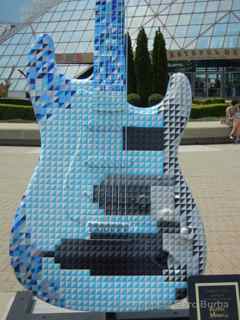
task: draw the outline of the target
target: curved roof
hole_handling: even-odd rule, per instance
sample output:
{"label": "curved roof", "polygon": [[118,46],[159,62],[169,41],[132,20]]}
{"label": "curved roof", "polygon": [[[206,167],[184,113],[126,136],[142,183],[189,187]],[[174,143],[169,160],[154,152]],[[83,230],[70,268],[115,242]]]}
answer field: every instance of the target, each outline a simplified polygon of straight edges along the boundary
{"label": "curved roof", "polygon": [[[133,40],[136,39],[139,27],[143,25],[148,35],[150,48],[153,41],[155,30],[160,27],[166,39],[167,48],[172,50],[185,49],[224,48],[240,48],[240,0],[160,0],[127,0],[126,6],[127,26]],[[65,53],[92,52],[93,48],[92,43],[94,26],[95,6],[95,0],[66,0],[50,10],[32,23],[34,30],[38,33],[46,32],[51,33],[55,41],[57,53]],[[24,69],[26,62],[26,54],[30,46],[32,39],[32,32],[30,27],[25,27],[18,32],[13,36],[0,45],[0,77],[4,79],[9,75],[12,65],[16,65],[20,68]],[[21,76],[16,70],[13,75],[13,84],[10,90],[24,90],[25,86],[25,81],[19,80]]]}

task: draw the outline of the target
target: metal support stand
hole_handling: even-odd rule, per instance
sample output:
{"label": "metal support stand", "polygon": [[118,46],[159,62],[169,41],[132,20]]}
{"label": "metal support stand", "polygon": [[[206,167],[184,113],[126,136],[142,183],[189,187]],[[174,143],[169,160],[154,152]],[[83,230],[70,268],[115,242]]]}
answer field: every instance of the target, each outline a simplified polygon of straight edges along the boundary
{"label": "metal support stand", "polygon": [[167,310],[152,312],[143,312],[121,313],[88,313],[84,312],[74,313],[51,313],[47,314],[33,313],[34,305],[34,301],[33,296],[30,292],[24,291],[22,292],[18,292],[7,316],[6,320],[158,320],[189,320],[189,310],[185,309],[173,310]]}

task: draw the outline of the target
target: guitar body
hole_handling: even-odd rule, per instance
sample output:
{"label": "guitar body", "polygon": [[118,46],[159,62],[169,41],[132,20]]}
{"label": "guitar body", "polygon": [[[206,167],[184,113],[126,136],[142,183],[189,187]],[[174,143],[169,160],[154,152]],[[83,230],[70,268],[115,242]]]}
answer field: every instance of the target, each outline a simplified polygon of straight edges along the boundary
{"label": "guitar body", "polygon": [[127,103],[124,33],[124,4],[122,0],[105,1],[101,0],[96,5],[95,51],[93,79],[86,81],[72,80],[58,73],[55,63],[54,46],[50,35],[39,36],[30,52],[27,76],[36,117],[40,124],[41,140],[40,159],[18,209],[13,223],[10,247],[11,263],[19,281],[41,299],[55,305],[76,310],[109,312],[157,310],[165,308],[186,296],[187,278],[191,275],[203,273],[206,260],[206,251],[204,231],[199,212],[178,165],[177,152],[182,133],[189,117],[192,101],[190,84],[184,75],[176,74],[171,77],[165,99],[158,105],[151,108],[137,108]]}

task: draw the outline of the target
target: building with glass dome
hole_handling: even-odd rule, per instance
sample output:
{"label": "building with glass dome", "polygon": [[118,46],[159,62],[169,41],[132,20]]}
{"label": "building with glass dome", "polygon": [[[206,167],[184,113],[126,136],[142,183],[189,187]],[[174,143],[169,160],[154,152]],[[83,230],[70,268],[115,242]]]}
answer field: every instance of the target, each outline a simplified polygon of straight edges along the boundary
{"label": "building with glass dome", "polygon": [[[139,28],[143,26],[149,38],[149,48],[151,49],[156,28],[160,28],[165,37],[168,51],[169,65],[170,72],[182,71],[186,73],[191,81],[194,97],[233,97],[240,96],[240,0],[126,0],[126,26],[134,42],[137,36]],[[95,8],[95,0],[65,0],[34,21],[32,27],[36,33],[50,33],[55,41],[57,56],[57,61],[62,72],[66,73],[73,77],[79,77],[91,67],[93,52],[93,39]],[[17,69],[25,70],[26,66],[26,55],[30,47],[33,36],[31,26],[25,25],[21,27],[9,26],[0,26],[0,82],[8,78],[14,65],[15,67],[11,80],[10,94],[15,96],[24,95],[26,90],[26,81]]]}

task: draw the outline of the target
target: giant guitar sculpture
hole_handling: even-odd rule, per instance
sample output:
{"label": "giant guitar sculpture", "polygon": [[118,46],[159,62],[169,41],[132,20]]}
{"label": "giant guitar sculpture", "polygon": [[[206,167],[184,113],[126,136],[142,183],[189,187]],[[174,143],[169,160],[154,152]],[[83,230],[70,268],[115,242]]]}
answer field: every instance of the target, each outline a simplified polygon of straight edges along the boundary
{"label": "giant guitar sculpture", "polygon": [[29,62],[27,76],[33,105],[41,133],[41,149],[39,161],[14,219],[10,247],[11,262],[18,280],[38,297],[54,305],[78,310],[108,312],[157,310],[165,308],[186,296],[187,277],[204,271],[206,259],[205,235],[198,210],[180,170],[177,155],[178,146],[191,109],[191,90],[187,78],[182,74],[175,74],[170,79],[167,94],[161,103],[151,108],[138,108],[127,104],[124,23],[124,0],[97,0],[94,48],[94,66],[93,79],[86,81],[73,80],[58,72],[55,62],[54,45],[50,36],[46,34],[38,37],[28,56]]}

